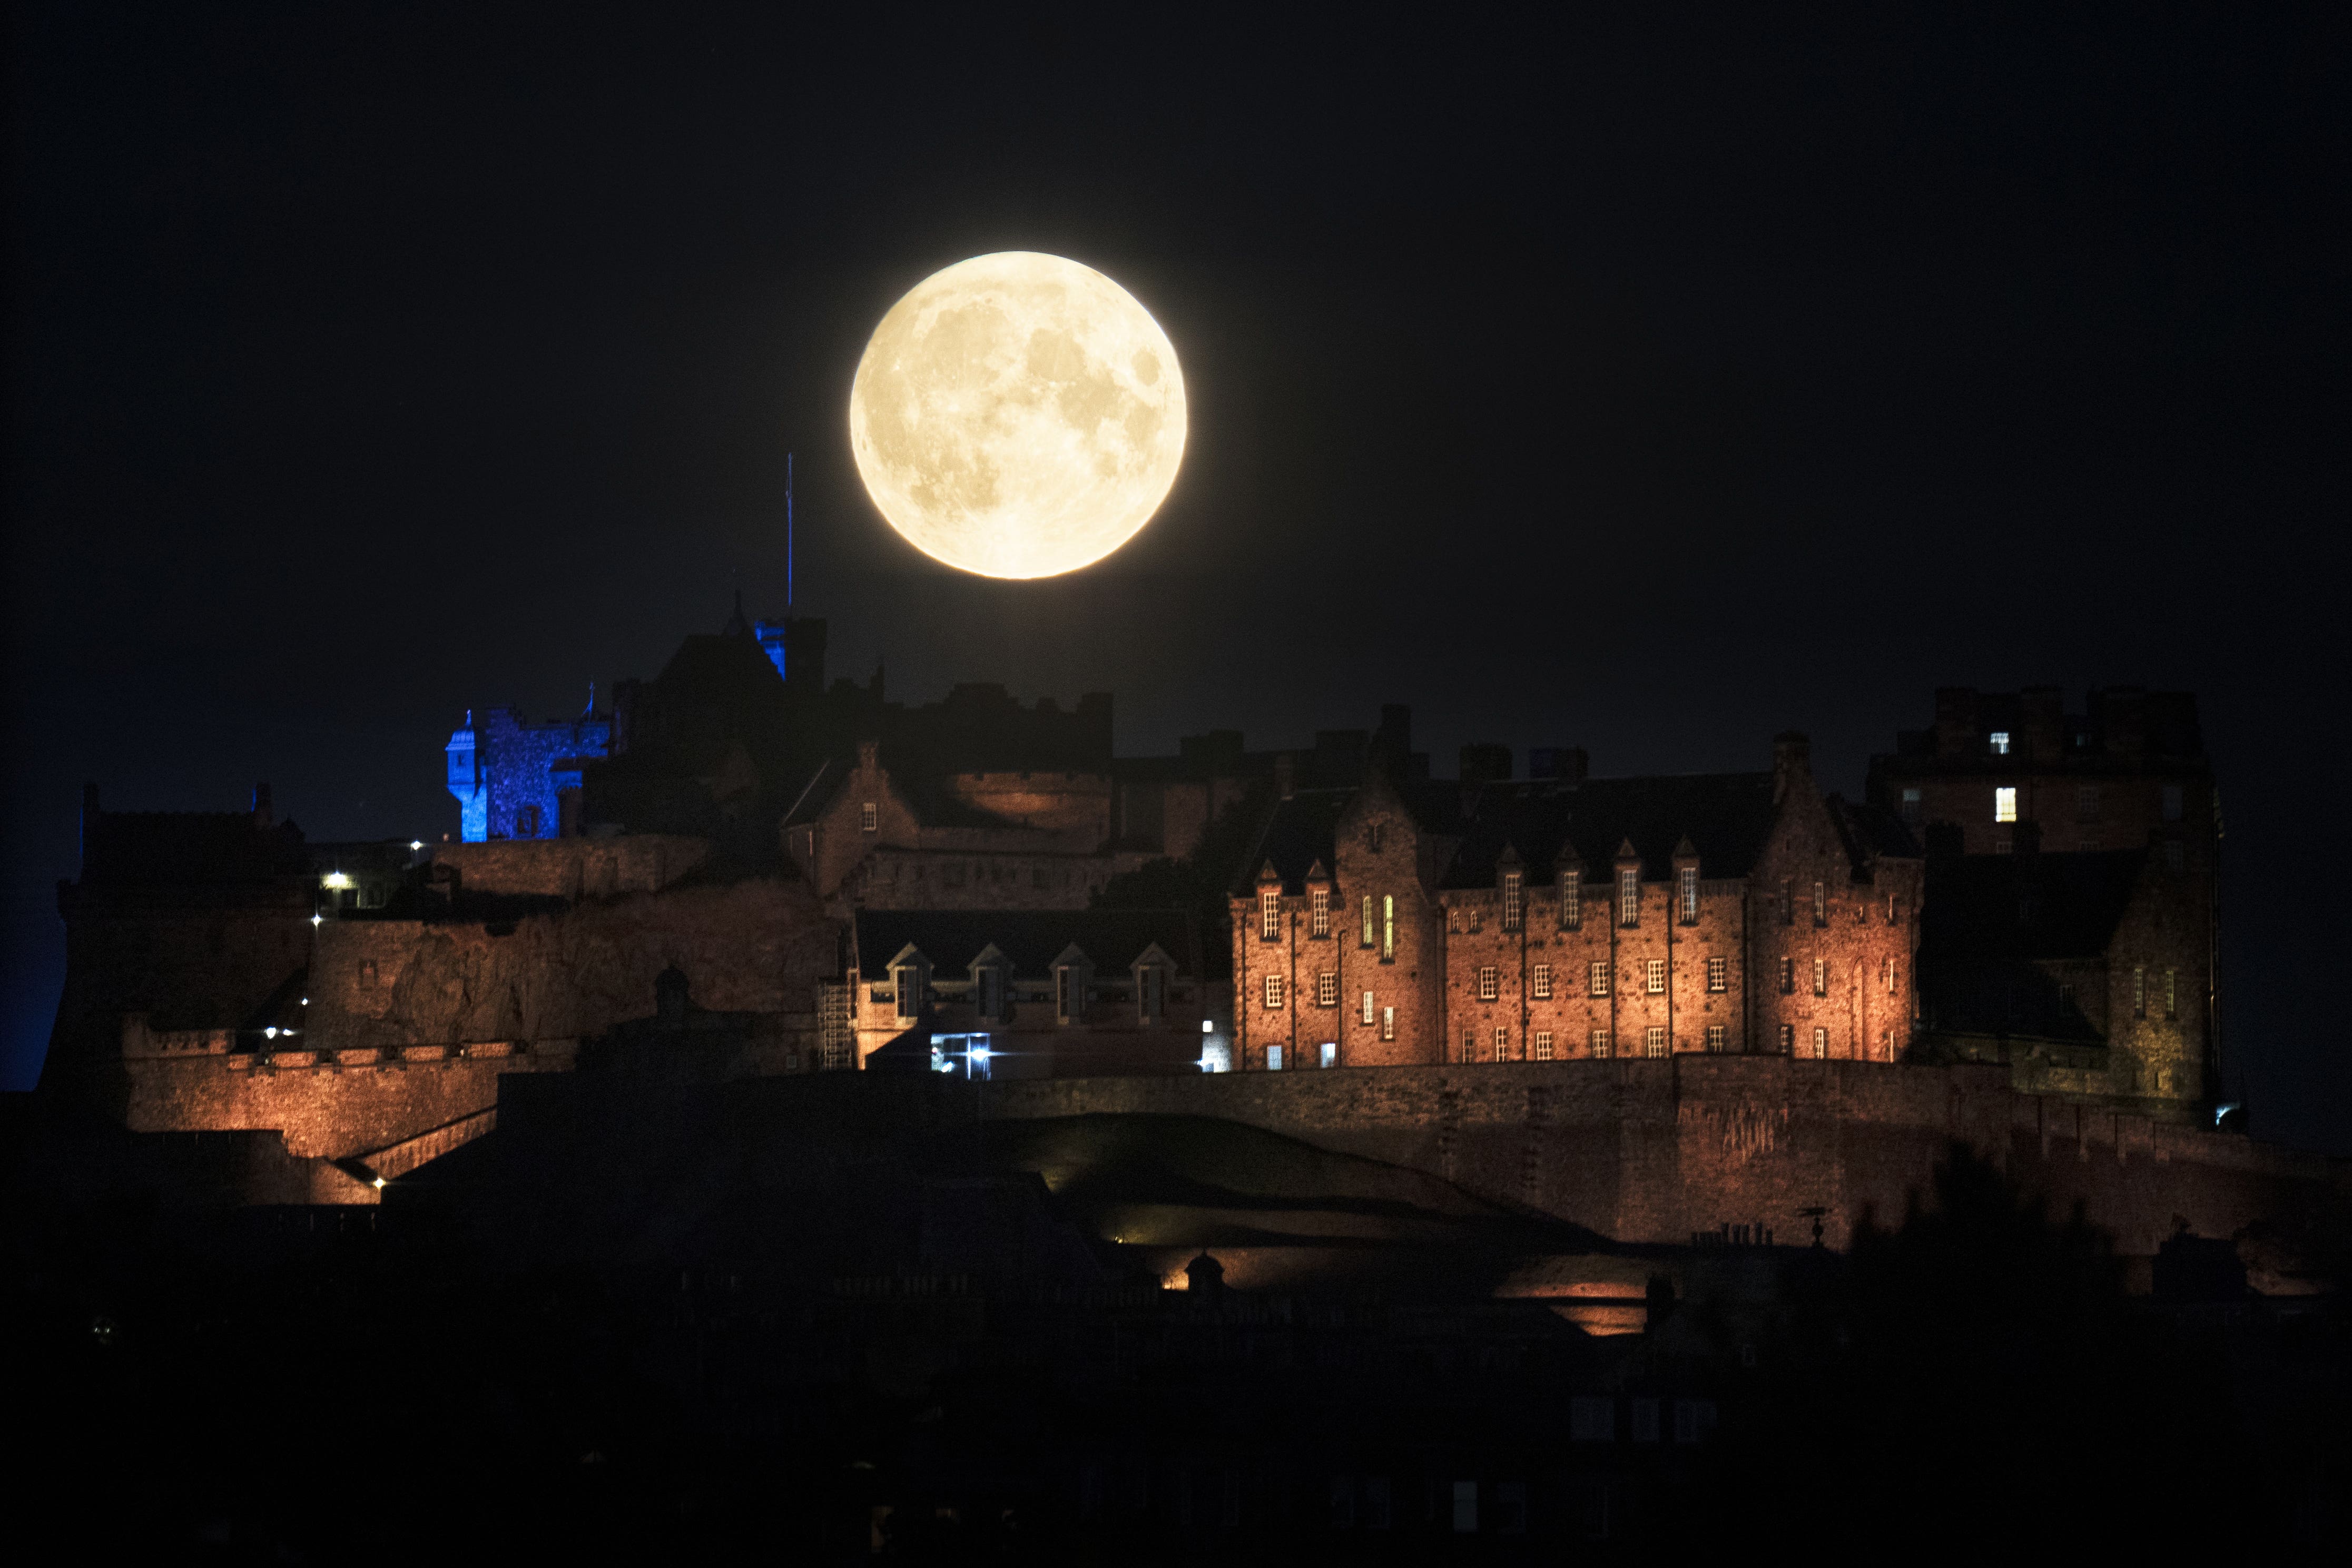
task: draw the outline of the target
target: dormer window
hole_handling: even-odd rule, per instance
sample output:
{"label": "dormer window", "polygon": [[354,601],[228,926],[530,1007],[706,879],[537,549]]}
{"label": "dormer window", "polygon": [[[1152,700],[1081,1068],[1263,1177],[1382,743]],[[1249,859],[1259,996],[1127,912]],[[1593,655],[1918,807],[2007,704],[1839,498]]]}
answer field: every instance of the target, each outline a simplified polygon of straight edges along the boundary
{"label": "dormer window", "polygon": [[1575,867],[1564,868],[1560,873],[1559,923],[1562,930],[1580,929],[1580,873]]}
{"label": "dormer window", "polygon": [[1316,938],[1328,937],[1330,932],[1330,915],[1331,897],[1330,889],[1318,886],[1310,891],[1311,934]]}
{"label": "dormer window", "polygon": [[972,964],[971,969],[971,995],[978,1021],[984,1023],[1001,1023],[1009,1021],[1009,961],[992,943]]}
{"label": "dormer window", "polygon": [[1091,961],[1076,945],[1072,944],[1055,960],[1054,967],[1056,1022],[1065,1026],[1083,1023],[1091,999]]}
{"label": "dormer window", "polygon": [[1281,894],[1278,887],[1267,886],[1259,891],[1261,939],[1271,942],[1278,939],[1281,928]]}
{"label": "dormer window", "polygon": [[2011,732],[2004,730],[1997,730],[1990,733],[1989,739],[1989,748],[1991,755],[1998,756],[2008,756],[2011,750]]}
{"label": "dormer window", "polygon": [[1697,921],[1699,894],[1697,868],[1691,866],[1678,867],[1678,895],[1681,923],[1694,925]]}
{"label": "dormer window", "polygon": [[923,1005],[925,989],[920,965],[908,964],[895,967],[892,971],[895,1013],[897,1020],[903,1024],[911,1024],[919,1015]]}
{"label": "dormer window", "polygon": [[1640,911],[1640,876],[1638,867],[1628,866],[1620,869],[1618,874],[1619,925],[1628,927],[1638,926]]}
{"label": "dormer window", "polygon": [[1504,873],[1502,880],[1502,913],[1503,929],[1515,932],[1521,929],[1524,901],[1522,873],[1514,870]]}
{"label": "dormer window", "polygon": [[1146,966],[1138,968],[1136,988],[1139,1021],[1147,1026],[1162,1021],[1166,1016],[1167,999],[1167,971],[1157,966]]}

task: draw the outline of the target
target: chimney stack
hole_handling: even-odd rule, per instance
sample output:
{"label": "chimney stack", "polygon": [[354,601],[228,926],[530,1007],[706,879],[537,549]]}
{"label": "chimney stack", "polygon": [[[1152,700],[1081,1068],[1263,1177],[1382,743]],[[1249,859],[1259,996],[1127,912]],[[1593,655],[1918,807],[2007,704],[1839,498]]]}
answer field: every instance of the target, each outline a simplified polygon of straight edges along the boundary
{"label": "chimney stack", "polygon": [[252,791],[251,815],[257,829],[268,829],[275,825],[270,785],[266,781],[257,781]]}
{"label": "chimney stack", "polygon": [[1286,751],[1276,755],[1275,761],[1275,778],[1278,798],[1283,800],[1294,799],[1296,768],[1294,756]]}
{"label": "chimney stack", "polygon": [[1774,802],[1778,803],[1785,797],[1792,782],[1800,777],[1810,778],[1810,746],[1808,737],[1803,733],[1791,730],[1780,733],[1773,739]]}

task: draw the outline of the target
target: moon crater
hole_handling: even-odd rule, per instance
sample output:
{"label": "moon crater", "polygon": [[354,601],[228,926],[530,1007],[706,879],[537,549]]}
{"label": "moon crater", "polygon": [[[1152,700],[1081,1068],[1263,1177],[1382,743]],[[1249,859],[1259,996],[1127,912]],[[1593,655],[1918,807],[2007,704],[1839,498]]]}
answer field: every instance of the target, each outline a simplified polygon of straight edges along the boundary
{"label": "moon crater", "polygon": [[1073,570],[1107,557],[1139,531],[1168,496],[1181,462],[1188,425],[1182,379],[1172,346],[1147,310],[1109,277],[1072,260],[1034,252],[1005,252],[975,257],[931,275],[895,304],[874,331],[856,374],[849,406],[853,454],[871,497],[893,528],[928,555],[967,571],[1001,578],[1037,578]]}

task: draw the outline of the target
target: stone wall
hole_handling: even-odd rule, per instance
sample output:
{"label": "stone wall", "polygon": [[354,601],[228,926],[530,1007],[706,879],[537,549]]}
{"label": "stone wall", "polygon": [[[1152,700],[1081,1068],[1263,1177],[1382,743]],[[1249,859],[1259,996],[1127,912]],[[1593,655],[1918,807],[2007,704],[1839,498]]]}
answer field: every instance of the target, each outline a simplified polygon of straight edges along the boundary
{"label": "stone wall", "polygon": [[2326,1160],[2189,1126],[2010,1092],[2002,1067],[1969,1065],[1939,1068],[1761,1057],[1685,1055],[1656,1061],[1579,1061],[1006,1083],[988,1087],[982,1113],[998,1120],[1120,1112],[1192,1114],[1242,1121],[1322,1146],[1427,1170],[1487,1197],[1536,1207],[1625,1241],[1675,1243],[1732,1225],[1770,1230],[1784,1244],[1811,1240],[1808,1208],[1822,1207],[1825,1241],[1843,1247],[1865,1210],[1895,1223],[1956,1139],[2003,1165],[2063,1215],[2077,1201],[2130,1252],[2151,1253],[2180,1217],[2201,1234],[2228,1236],[2258,1217],[2276,1218],[2338,1179]]}
{"label": "stone wall", "polygon": [[572,900],[610,898],[625,894],[658,892],[691,872],[709,856],[708,840],[647,833],[604,838],[557,838],[436,845],[430,851],[434,864],[457,868],[464,893],[563,897]]}

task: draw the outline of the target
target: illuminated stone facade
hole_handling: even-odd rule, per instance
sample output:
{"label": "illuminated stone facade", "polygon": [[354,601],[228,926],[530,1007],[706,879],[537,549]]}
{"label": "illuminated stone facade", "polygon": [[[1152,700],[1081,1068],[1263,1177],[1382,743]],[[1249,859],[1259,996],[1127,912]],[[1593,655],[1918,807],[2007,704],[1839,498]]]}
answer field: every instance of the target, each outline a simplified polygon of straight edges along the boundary
{"label": "illuminated stone facade", "polygon": [[1234,902],[1237,1040],[1247,1068],[1492,1062],[1751,1052],[1893,1062],[1912,1045],[1921,869],[1917,846],[1887,817],[1817,791],[1801,737],[1782,737],[1772,773],[1654,779],[1375,783],[1357,791],[1297,792],[1279,805]]}

